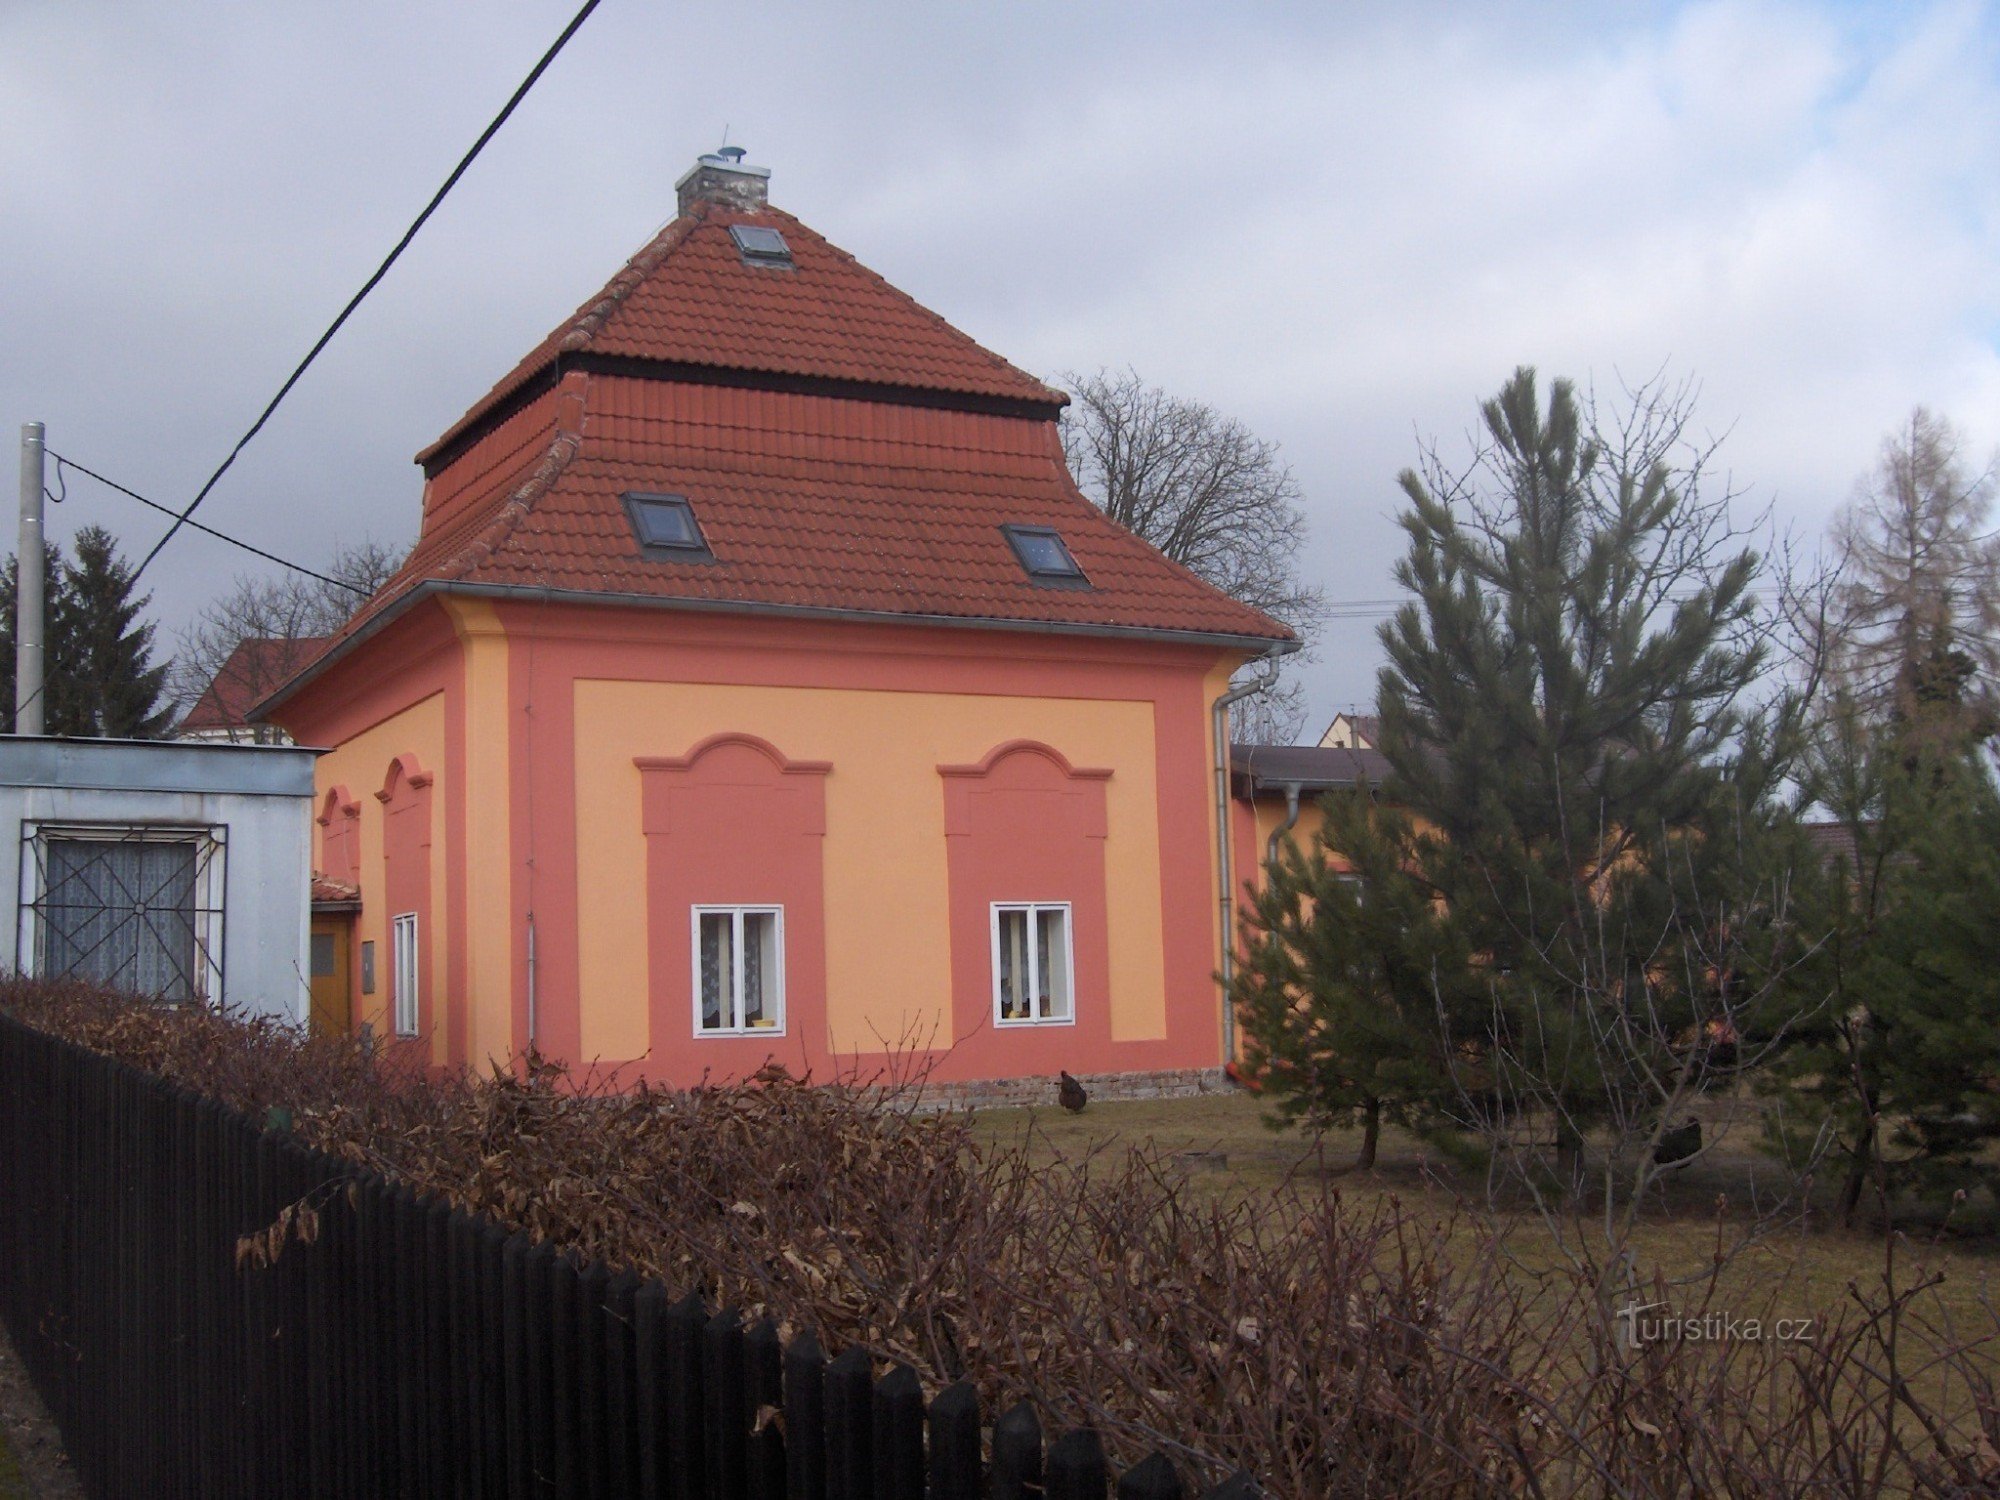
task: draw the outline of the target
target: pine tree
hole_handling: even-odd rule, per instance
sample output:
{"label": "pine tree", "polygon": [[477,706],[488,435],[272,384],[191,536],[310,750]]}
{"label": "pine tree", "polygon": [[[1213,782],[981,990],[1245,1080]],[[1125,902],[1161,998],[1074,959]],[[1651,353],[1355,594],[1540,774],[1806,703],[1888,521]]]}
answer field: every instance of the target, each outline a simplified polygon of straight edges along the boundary
{"label": "pine tree", "polygon": [[[1389,789],[1428,830],[1415,844],[1423,876],[1453,913],[1489,998],[1478,1032],[1461,1037],[1456,1056],[1478,1054],[1494,1141],[1553,1141],[1561,1189],[1578,1192],[1585,1138],[1608,1128],[1611,1159],[1640,1159],[1730,1057],[1755,1011],[1771,1002],[1791,960],[1784,862],[1798,855],[1779,794],[1791,716],[1748,714],[1744,698],[1764,662],[1753,615],[1758,557],[1737,545],[1724,499],[1704,498],[1644,442],[1608,459],[1568,381],[1554,381],[1544,409],[1533,370],[1522,368],[1482,410],[1487,442],[1468,473],[1405,472],[1407,553],[1396,574],[1414,596],[1381,632],[1390,661],[1379,676],[1380,746],[1395,771]],[[1467,1093],[1471,1116],[1488,1109]]]}
{"label": "pine tree", "polygon": [[169,668],[151,663],[154,626],[139,619],[151,595],[134,598],[131,568],[117,553],[114,537],[101,527],[85,527],[74,538],[75,559],[64,568],[64,584],[52,634],[61,636],[61,695],[50,704],[63,709],[67,727],[52,732],[110,738],[157,738],[166,731],[172,715],[159,705]]}
{"label": "pine tree", "polygon": [[2000,930],[1993,917],[2000,908],[2000,800],[1982,766],[1966,758],[1926,798],[1931,813],[1911,842],[1909,863],[1899,873],[1894,898],[1866,960],[1857,988],[1866,998],[1869,1022],[1880,1035],[1874,1058],[1874,1114],[1887,1125],[1883,1154],[1895,1153],[1897,1174],[1927,1196],[1944,1197],[1986,1182],[2000,1193],[2000,1174],[1986,1152],[2000,1136]]}
{"label": "pine tree", "polygon": [[1359,1118],[1364,1133],[1356,1166],[1373,1168],[1383,1121],[1417,1129],[1435,1128],[1453,1095],[1442,1042],[1450,1028],[1441,1017],[1464,1000],[1467,962],[1448,916],[1412,872],[1415,850],[1408,820],[1395,810],[1378,806],[1365,789],[1322,799],[1323,823],[1304,850],[1287,834],[1243,920],[1244,958],[1232,985],[1245,1039],[1246,1071],[1264,1093],[1275,1126],[1301,1121],[1318,1130]]}
{"label": "pine tree", "polygon": [[[134,597],[130,567],[117,555],[115,539],[102,528],[88,527],[76,533],[74,561],[50,545],[45,575],[44,731],[52,736],[154,738],[164,733],[172,715],[159,705],[169,666],[151,663],[153,624],[139,619],[151,596]],[[11,718],[14,673],[16,560],[9,558],[0,585],[0,643],[7,708]]]}

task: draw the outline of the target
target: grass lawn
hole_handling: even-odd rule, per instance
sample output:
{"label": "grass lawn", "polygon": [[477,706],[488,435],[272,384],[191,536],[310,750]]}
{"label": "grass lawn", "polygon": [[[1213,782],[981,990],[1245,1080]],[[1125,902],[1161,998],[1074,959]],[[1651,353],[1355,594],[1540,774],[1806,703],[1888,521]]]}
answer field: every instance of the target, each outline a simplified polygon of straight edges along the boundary
{"label": "grass lawn", "polygon": [[[1289,1178],[1328,1179],[1349,1203],[1364,1209],[1385,1198],[1420,1216],[1461,1219],[1469,1254],[1498,1228],[1513,1265],[1529,1276],[1558,1259],[1548,1227],[1531,1212],[1489,1209],[1483,1176],[1470,1175],[1421,1141],[1385,1128],[1375,1172],[1352,1171],[1359,1131],[1330,1132],[1320,1143],[1300,1131],[1268,1129],[1255,1096],[1234,1091],[1186,1099],[1099,1103],[1074,1116],[1057,1107],[983,1112],[975,1118],[978,1135],[996,1143],[1026,1141],[1036,1156],[1077,1158],[1093,1150],[1149,1143],[1167,1153],[1186,1153],[1191,1188],[1232,1196],[1270,1193]],[[1753,1123],[1740,1122],[1720,1132],[1710,1120],[1711,1150],[1666,1184],[1633,1240],[1642,1268],[1675,1278],[1704,1272],[1717,1245],[1718,1199],[1724,1239],[1734,1242],[1754,1220],[1758,1205],[1783,1195],[1789,1183],[1783,1168],[1758,1149]],[[1726,1266],[1720,1290],[1732,1310],[1790,1316],[1832,1316],[1844,1306],[1850,1284],[1880,1284],[1886,1239],[1879,1227],[1843,1231],[1822,1212],[1810,1220],[1775,1230]],[[1915,1310],[1927,1318],[1950,1319],[1968,1338],[1993,1335],[2000,1298],[2000,1237],[1910,1233],[1897,1239],[1899,1283],[1921,1268],[1946,1278]]]}

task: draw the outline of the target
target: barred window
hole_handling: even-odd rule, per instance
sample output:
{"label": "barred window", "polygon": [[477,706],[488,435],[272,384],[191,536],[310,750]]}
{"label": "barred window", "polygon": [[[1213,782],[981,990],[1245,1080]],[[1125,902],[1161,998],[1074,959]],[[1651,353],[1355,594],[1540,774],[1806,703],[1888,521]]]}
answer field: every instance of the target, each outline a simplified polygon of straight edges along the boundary
{"label": "barred window", "polygon": [[221,998],[223,854],[226,829],[167,825],[23,823],[23,964],[39,976],[75,978],[177,1003]]}

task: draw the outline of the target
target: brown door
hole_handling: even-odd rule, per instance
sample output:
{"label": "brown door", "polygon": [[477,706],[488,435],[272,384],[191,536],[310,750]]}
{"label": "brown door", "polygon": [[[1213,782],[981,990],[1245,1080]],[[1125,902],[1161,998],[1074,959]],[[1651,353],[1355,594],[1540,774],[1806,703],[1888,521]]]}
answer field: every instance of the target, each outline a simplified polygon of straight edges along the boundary
{"label": "brown door", "polygon": [[314,1035],[345,1035],[351,1028],[350,980],[350,956],[353,921],[351,915],[313,915],[310,929],[310,1028]]}

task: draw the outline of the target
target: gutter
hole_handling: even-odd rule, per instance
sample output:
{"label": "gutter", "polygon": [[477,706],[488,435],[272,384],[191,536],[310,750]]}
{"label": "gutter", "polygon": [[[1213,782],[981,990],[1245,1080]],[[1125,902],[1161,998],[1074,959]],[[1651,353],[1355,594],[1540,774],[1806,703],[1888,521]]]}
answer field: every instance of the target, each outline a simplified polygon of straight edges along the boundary
{"label": "gutter", "polygon": [[1227,713],[1232,704],[1271,686],[1276,681],[1282,657],[1300,648],[1297,640],[1270,644],[1262,654],[1263,667],[1254,679],[1222,692],[1212,705],[1219,882],[1219,922],[1221,939],[1219,981],[1221,994],[1223,1066],[1233,1066],[1236,1055],[1236,1021],[1231,993],[1234,974],[1234,937],[1236,905],[1231,853],[1230,751]]}
{"label": "gutter", "polygon": [[[771,604],[747,601],[703,600],[603,591],[553,589],[547,586],[464,583],[433,579],[417,584],[252,709],[251,716],[262,720],[360,644],[426,598],[445,595],[499,601],[665,610],[693,613],[760,616],[809,621],[952,628],[1039,635],[1060,635],[1249,651],[1261,655],[1299,650],[1299,642],[1268,637],[1144,627]],[[1220,763],[1227,770],[1227,744]]]}

